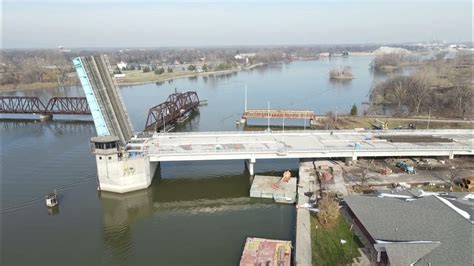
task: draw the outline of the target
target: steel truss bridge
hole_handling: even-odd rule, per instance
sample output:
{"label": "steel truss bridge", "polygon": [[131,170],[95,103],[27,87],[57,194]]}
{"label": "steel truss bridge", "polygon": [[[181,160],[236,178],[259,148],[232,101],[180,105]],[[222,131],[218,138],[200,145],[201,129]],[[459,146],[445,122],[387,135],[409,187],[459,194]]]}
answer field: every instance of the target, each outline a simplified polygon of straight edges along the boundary
{"label": "steel truss bridge", "polygon": [[56,114],[63,115],[90,115],[91,113],[85,97],[52,97],[45,105],[38,97],[24,96],[0,96],[0,113],[15,114],[31,114],[52,115]]}
{"label": "steel truss bridge", "polygon": [[145,131],[150,131],[159,132],[160,129],[165,129],[166,125],[170,125],[177,122],[182,118],[185,118],[192,111],[198,108],[200,102],[197,94],[194,90],[182,93],[174,93],[168,96],[166,101],[153,107],[149,109],[147,120],[146,119]]}

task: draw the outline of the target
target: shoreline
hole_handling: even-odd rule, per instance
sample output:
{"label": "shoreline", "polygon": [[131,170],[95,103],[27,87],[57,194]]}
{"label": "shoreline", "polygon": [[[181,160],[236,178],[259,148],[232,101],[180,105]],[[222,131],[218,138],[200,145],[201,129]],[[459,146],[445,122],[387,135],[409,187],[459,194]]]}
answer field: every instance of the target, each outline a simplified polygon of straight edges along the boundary
{"label": "shoreline", "polygon": [[[246,68],[225,70],[218,71],[202,72],[190,73],[179,76],[169,77],[161,79],[140,81],[134,82],[124,82],[116,81],[117,87],[124,87],[137,85],[141,85],[153,83],[166,82],[171,80],[175,80],[185,78],[190,78],[202,76],[202,77],[217,76],[226,75],[248,70],[265,65],[266,64],[261,63],[259,64],[255,64]],[[0,93],[6,93],[26,91],[43,90],[47,90],[60,88],[65,87],[74,87],[81,86],[80,83],[59,84],[53,83],[31,83],[29,84],[19,84],[15,86],[10,86],[0,87]]]}
{"label": "shoreline", "polygon": [[243,70],[239,69],[232,69],[230,70],[215,71],[205,72],[200,72],[185,74],[185,75],[166,78],[154,80],[147,81],[127,82],[116,82],[119,87],[123,87],[130,86],[148,84],[153,83],[166,82],[171,80],[175,80],[185,78],[199,77],[200,76],[205,77],[217,75],[219,76],[221,75],[225,75],[235,73]]}
{"label": "shoreline", "polygon": [[[117,86],[120,87],[124,87],[137,85],[141,85],[153,83],[166,82],[171,80],[175,80],[183,78],[191,78],[200,76],[205,77],[217,75],[223,75],[235,73],[242,71],[249,71],[256,68],[268,65],[268,63],[261,62],[248,66],[242,66],[238,68],[227,70],[204,72],[186,73],[186,74],[163,78],[159,78],[157,75],[157,79],[149,80],[136,81],[126,82],[120,82],[120,80],[116,80]],[[75,83],[58,84],[50,82],[51,83],[42,83],[38,82],[36,83],[23,84],[11,85],[0,85],[0,93],[8,93],[26,91],[43,90],[47,90],[61,88],[82,86],[79,82]],[[308,61],[317,61],[321,58],[316,57],[314,58],[298,58],[289,62]],[[367,52],[355,52],[348,55],[353,56],[370,56],[374,54]],[[355,78],[345,78],[341,79],[337,78],[336,80],[350,80]],[[278,62],[277,64],[285,63],[283,62]]]}

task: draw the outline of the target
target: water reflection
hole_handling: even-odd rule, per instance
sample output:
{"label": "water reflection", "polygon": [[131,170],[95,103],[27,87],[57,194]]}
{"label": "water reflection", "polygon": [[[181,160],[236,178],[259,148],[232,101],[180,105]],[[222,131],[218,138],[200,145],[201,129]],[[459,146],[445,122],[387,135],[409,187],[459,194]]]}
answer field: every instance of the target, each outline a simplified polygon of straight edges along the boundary
{"label": "water reflection", "polygon": [[[221,252],[225,254],[241,253],[239,246],[246,236],[241,231],[252,231],[259,227],[269,225],[257,225],[250,229],[244,225],[248,221],[253,221],[255,213],[266,214],[273,219],[272,229],[278,231],[283,230],[283,236],[291,240],[292,230],[288,230],[294,219],[294,210],[289,206],[279,206],[268,200],[249,199],[249,180],[247,175],[231,175],[212,178],[186,179],[166,179],[156,178],[150,188],[126,194],[101,193],[100,201],[103,211],[103,235],[105,246],[111,256],[111,261],[122,261],[139,260],[136,256],[140,237],[136,231],[139,224],[141,231],[145,230],[147,234],[154,235],[150,244],[161,246],[156,255],[160,255],[160,261],[175,264],[190,263],[188,257],[175,256],[177,253],[186,254],[194,254],[196,249],[205,247],[197,257],[228,264],[230,259],[233,265],[237,256],[213,256],[212,253]],[[283,210],[286,214],[282,217],[275,216],[274,208]],[[233,243],[225,241],[236,237],[241,238]],[[233,230],[220,230],[219,227],[226,227],[230,225]],[[188,245],[189,242],[199,242],[200,244]],[[159,226],[155,227],[156,222]]]}
{"label": "water reflection", "polygon": [[329,84],[330,82],[331,87],[338,89],[350,89],[352,84],[352,79],[329,79]]}

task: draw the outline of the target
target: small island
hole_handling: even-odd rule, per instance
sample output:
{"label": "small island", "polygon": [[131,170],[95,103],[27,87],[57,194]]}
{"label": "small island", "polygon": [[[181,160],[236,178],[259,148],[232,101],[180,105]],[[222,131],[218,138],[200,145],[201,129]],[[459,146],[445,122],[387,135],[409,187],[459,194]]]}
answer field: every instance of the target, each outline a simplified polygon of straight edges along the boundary
{"label": "small island", "polygon": [[343,68],[334,68],[330,70],[329,75],[330,79],[333,80],[350,80],[354,78],[353,74],[352,73],[352,69],[349,67],[347,66]]}

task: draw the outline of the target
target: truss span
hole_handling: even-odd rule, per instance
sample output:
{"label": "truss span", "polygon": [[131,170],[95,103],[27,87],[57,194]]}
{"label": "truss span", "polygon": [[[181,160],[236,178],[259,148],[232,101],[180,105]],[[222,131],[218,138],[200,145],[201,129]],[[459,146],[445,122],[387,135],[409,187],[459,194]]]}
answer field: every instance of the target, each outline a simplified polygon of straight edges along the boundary
{"label": "truss span", "polygon": [[46,105],[37,97],[23,96],[0,96],[0,113],[17,114],[47,114],[52,115],[56,114],[65,115],[87,115],[91,114],[85,97],[54,97],[49,100]]}
{"label": "truss span", "polygon": [[180,118],[184,117],[194,110],[198,108],[199,104],[199,97],[195,91],[190,91],[183,93],[174,93],[168,96],[166,101],[151,108],[149,110],[145,128],[145,131],[152,131],[157,132],[162,129],[167,125],[175,124]]}

